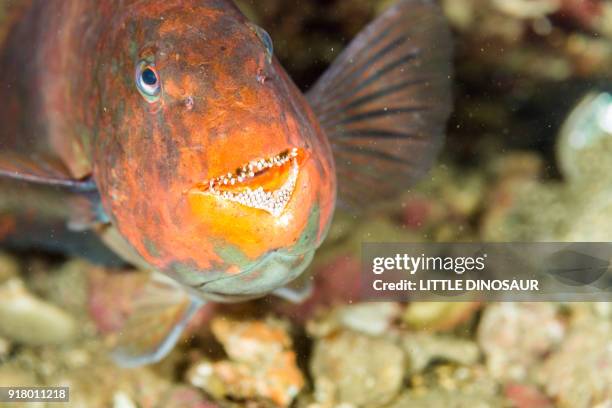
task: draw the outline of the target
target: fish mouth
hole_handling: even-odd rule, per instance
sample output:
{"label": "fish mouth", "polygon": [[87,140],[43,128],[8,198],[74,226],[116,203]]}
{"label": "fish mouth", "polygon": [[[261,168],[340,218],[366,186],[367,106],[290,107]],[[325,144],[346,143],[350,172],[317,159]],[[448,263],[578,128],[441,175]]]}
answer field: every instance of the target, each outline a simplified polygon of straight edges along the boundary
{"label": "fish mouth", "polygon": [[198,184],[195,188],[196,192],[209,195],[248,207],[265,211],[275,217],[280,216],[288,204],[296,187],[300,167],[304,160],[306,155],[302,149],[292,148],[283,151],[274,156],[252,160],[233,171],[227,173]]}

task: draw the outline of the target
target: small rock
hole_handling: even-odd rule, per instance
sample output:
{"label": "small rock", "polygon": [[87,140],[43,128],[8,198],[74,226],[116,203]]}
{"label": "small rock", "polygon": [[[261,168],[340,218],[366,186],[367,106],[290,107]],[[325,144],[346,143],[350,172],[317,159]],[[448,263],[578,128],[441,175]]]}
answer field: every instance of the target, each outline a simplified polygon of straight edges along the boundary
{"label": "small rock", "polygon": [[442,360],[468,366],[476,363],[480,357],[480,353],[476,344],[472,341],[454,338],[448,336],[434,335],[426,333],[416,333],[403,336],[402,341],[402,346],[407,356],[407,361],[408,373],[413,374],[418,373],[425,369],[433,360]]}
{"label": "small rock", "polygon": [[28,269],[29,275],[26,283],[31,291],[65,310],[75,317],[86,317],[87,304],[88,300],[88,277],[95,266],[83,260],[78,259],[65,262],[58,266],[52,266],[37,262],[32,262]]}
{"label": "small rock", "polygon": [[544,171],[544,163],[542,157],[536,153],[529,151],[511,151],[504,155],[497,157],[493,157],[488,167],[488,171],[492,177],[500,182],[504,182],[521,180],[526,181],[536,181],[542,178]]}
{"label": "small rock", "polygon": [[230,359],[240,362],[251,363],[259,363],[269,358],[269,357],[280,353],[291,346],[292,342],[288,334],[286,325],[280,321],[270,319],[266,321],[240,321],[232,320],[221,317],[213,320],[211,324],[212,330],[215,336],[223,345]]}
{"label": "small rock", "polygon": [[399,304],[388,302],[375,302],[371,303],[361,303],[337,307],[330,313],[325,314],[322,318],[308,322],[307,329],[310,334],[316,337],[323,337],[328,335],[335,331],[343,328],[374,336],[382,335],[390,329],[393,323],[398,317],[401,311]]}
{"label": "small rock", "polygon": [[507,399],[512,402],[512,406],[518,408],[551,408],[554,406],[550,400],[546,396],[546,395],[534,386],[525,384],[510,383],[505,386],[504,393]]}
{"label": "small rock", "polygon": [[270,319],[263,321],[238,321],[219,317],[212,321],[212,332],[222,344],[230,360],[212,362],[204,358],[192,365],[188,371],[187,378],[189,383],[204,390],[215,398],[221,399],[229,396],[240,399],[268,400],[279,406],[288,406],[304,386],[304,378],[297,366],[295,352],[291,350],[292,342],[287,332],[286,325],[279,321]]}
{"label": "small rock", "polygon": [[604,318],[612,318],[612,303],[608,302],[597,302],[592,304],[593,310],[596,316],[598,316]]}
{"label": "small rock", "polygon": [[424,230],[433,225],[441,223],[447,214],[446,210],[441,202],[425,196],[420,196],[415,194],[410,196],[402,205],[401,222],[406,228],[417,231],[420,230]]}
{"label": "small rock", "polygon": [[132,400],[125,392],[119,391],[114,394],[113,399],[113,408],[137,408],[136,404],[132,401]]}
{"label": "small rock", "polygon": [[316,342],[310,365],[315,387],[315,399],[320,403],[335,406],[342,403],[371,407],[381,406],[391,401],[400,392],[404,370],[404,353],[398,346],[389,341],[349,331],[344,331],[337,334],[320,339]]}
{"label": "small rock", "polygon": [[9,354],[12,347],[11,342],[4,338],[0,337],[0,361],[6,357]]}
{"label": "small rock", "polygon": [[525,19],[543,17],[559,10],[562,2],[559,0],[493,0],[493,5],[500,11],[510,16],[521,19]]}
{"label": "small rock", "polygon": [[486,372],[483,367],[477,366],[470,368],[463,367],[455,369],[449,367],[441,366],[431,375],[418,381],[412,380],[412,387],[404,392],[385,408],[403,408],[407,407],[414,408],[444,407],[463,408],[490,408],[505,407],[509,405],[498,395],[498,385]]}
{"label": "small rock", "polygon": [[177,386],[170,389],[162,398],[159,405],[160,407],[169,408],[218,408],[219,406],[205,399],[205,398],[200,391],[192,387],[186,386]]}
{"label": "small rock", "polygon": [[567,118],[561,129],[557,142],[556,147],[559,166],[565,178],[574,183],[603,183],[609,187],[610,175],[610,170],[612,166],[610,155],[612,151],[612,129],[609,125],[609,116],[612,111],[612,93],[601,91],[593,91],[583,97]]}
{"label": "small rock", "polygon": [[26,386],[40,386],[36,373],[28,367],[24,367],[14,363],[12,360],[7,363],[0,364],[0,385],[3,386],[15,385]]}
{"label": "small rock", "polygon": [[501,303],[488,306],[481,319],[477,335],[479,343],[486,357],[486,361],[489,372],[494,378],[505,381],[521,381],[527,378],[530,370],[540,360],[557,344],[562,340],[564,333],[564,327],[558,315],[556,306],[549,303]]}
{"label": "small rock", "polygon": [[[46,386],[66,386],[70,388],[70,406],[81,407],[168,407],[166,397],[173,386],[174,379],[164,377],[155,371],[155,366],[150,365],[131,369],[122,369],[109,359],[102,345],[97,341],[91,341],[87,346],[90,356],[87,363],[83,365],[72,362],[67,363],[68,355],[72,351],[63,351],[59,353],[51,348],[45,348],[40,356],[30,362],[32,369]],[[48,362],[51,368],[42,372],[40,366],[43,361]]]}
{"label": "small rock", "polygon": [[608,319],[590,318],[585,317],[576,322],[570,327],[568,335],[561,345],[547,360],[539,373],[540,381],[549,395],[555,398],[559,407],[585,408],[590,407],[612,407],[612,321]]}
{"label": "small rock", "polygon": [[339,315],[340,321],[344,327],[355,331],[374,336],[381,335],[389,329],[393,322],[400,315],[400,307],[398,303],[383,302],[378,303],[364,303],[346,306],[340,310]]}
{"label": "small rock", "polygon": [[35,297],[25,289],[22,281],[15,278],[4,283],[0,288],[0,334],[9,340],[30,345],[60,344],[73,340],[77,333],[77,326],[72,316],[55,306]]}
{"label": "small rock", "polygon": [[11,278],[16,277],[19,273],[19,265],[15,258],[5,253],[0,252],[0,284],[6,281]]}
{"label": "small rock", "polygon": [[392,403],[384,408],[404,408],[408,407],[413,408],[448,407],[459,408],[496,408],[505,406],[500,398],[491,395],[471,394],[461,394],[453,391],[436,389],[432,389],[425,392],[406,392],[400,397]]}
{"label": "small rock", "polygon": [[479,302],[413,302],[408,305],[403,316],[403,320],[410,328],[418,330],[441,331],[448,331],[463,323],[469,321],[480,307]]}

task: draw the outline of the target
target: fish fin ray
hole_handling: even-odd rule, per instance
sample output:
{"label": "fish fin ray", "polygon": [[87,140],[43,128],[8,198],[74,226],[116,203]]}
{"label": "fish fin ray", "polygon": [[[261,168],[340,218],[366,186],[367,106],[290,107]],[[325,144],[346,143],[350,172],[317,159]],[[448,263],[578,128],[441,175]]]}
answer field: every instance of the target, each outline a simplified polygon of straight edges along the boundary
{"label": "fish fin ray", "polygon": [[75,191],[90,191],[96,188],[94,183],[88,178],[81,180],[73,178],[66,167],[60,160],[50,157],[42,156],[38,154],[34,154],[31,156],[24,155],[13,152],[8,152],[4,153],[0,153],[0,178],[5,178],[42,185],[63,187]]}
{"label": "fish fin ray", "polygon": [[37,154],[31,157],[13,152],[9,153],[0,153],[0,180],[4,179],[24,183],[28,185],[45,187],[54,187],[66,192],[66,202],[70,209],[71,216],[67,221],[67,226],[69,230],[78,232],[90,229],[93,224],[102,223],[108,223],[109,219],[102,207],[101,200],[94,180],[90,177],[83,179],[73,179],[68,170],[59,160],[49,157],[43,157]]}
{"label": "fish fin ray", "polygon": [[135,367],[160,361],[173,349],[190,320],[205,302],[198,298],[185,292],[179,285],[167,278],[157,274],[153,274],[154,277],[135,300],[133,308],[127,320],[118,333],[115,346],[110,354],[118,365],[128,368]]}
{"label": "fish fin ray", "polygon": [[340,204],[349,208],[358,209],[398,195],[423,176],[433,163],[443,144],[444,130],[451,108],[451,41],[449,29],[439,8],[432,0],[401,0],[364,29],[342,53],[308,93],[307,97],[329,138],[336,161],[339,184],[338,196]]}

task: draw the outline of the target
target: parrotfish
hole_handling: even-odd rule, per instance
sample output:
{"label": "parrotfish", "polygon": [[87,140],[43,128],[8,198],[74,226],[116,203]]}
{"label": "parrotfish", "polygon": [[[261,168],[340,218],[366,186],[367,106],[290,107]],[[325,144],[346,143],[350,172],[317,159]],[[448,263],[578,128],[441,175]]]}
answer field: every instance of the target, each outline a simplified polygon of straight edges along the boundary
{"label": "parrotfish", "polygon": [[325,237],[337,204],[358,213],[405,190],[428,171],[440,149],[451,104],[451,38],[444,17],[435,2],[427,0],[399,0],[360,32],[305,95],[301,93],[274,56],[272,39],[264,29],[252,23],[229,0],[13,0],[0,3],[0,241],[8,246],[29,245],[72,249],[82,254],[111,252],[132,265],[154,272],[154,278],[129,317],[113,355],[126,367],[158,361],[173,347],[190,318],[206,301],[234,302],[275,294],[297,302],[308,294],[308,287],[295,285]]}

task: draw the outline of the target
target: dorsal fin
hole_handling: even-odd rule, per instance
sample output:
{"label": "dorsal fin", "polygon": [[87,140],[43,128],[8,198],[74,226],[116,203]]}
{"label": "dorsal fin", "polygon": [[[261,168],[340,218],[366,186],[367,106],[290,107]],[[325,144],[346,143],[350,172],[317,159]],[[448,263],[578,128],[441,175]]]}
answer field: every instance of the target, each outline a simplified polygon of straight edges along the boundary
{"label": "dorsal fin", "polygon": [[445,126],[451,107],[451,39],[449,30],[440,9],[432,0],[401,0],[364,29],[343,52],[307,95],[311,104],[331,142],[337,167],[340,203],[357,208],[389,198],[405,190],[428,170],[442,145]]}

